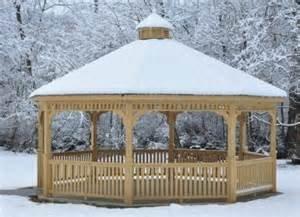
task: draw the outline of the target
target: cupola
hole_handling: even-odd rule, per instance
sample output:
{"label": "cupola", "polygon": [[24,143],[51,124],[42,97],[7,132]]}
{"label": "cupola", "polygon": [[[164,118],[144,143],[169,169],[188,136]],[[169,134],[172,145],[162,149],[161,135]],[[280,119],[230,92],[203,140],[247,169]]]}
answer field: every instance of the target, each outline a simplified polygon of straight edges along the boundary
{"label": "cupola", "polygon": [[136,28],[138,32],[138,36],[140,40],[155,39],[170,39],[171,37],[171,32],[173,29],[173,27],[171,23],[157,14],[156,13],[152,13],[146,18],[138,24]]}

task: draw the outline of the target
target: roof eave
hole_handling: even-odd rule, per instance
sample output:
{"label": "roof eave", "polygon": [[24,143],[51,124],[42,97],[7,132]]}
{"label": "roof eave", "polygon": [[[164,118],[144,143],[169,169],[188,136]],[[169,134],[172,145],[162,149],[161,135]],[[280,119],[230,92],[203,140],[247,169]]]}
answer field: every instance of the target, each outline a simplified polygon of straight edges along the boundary
{"label": "roof eave", "polygon": [[63,95],[37,95],[30,97],[33,100],[38,102],[55,101],[65,100],[67,101],[76,100],[80,100],[84,101],[89,100],[102,100],[100,99],[107,100],[161,100],[166,98],[166,96],[168,100],[180,100],[187,99],[196,100],[203,99],[208,100],[229,101],[260,101],[277,103],[288,102],[288,97],[270,96],[262,96],[240,95],[206,95],[184,94],[67,94]]}

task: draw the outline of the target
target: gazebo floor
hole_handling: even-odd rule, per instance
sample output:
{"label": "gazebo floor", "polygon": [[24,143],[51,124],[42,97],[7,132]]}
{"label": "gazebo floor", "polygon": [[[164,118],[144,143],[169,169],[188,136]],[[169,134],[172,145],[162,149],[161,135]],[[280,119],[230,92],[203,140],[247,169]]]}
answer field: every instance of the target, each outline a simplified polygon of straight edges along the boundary
{"label": "gazebo floor", "polygon": [[173,203],[189,205],[203,204],[212,203],[224,204],[226,203],[224,199],[177,199],[163,200],[165,199],[159,200],[149,200],[143,201],[139,200],[135,201],[134,200],[132,204],[127,204],[122,200],[116,200],[104,198],[85,197],[77,196],[62,196],[48,197],[38,196],[33,199],[31,199],[35,202],[39,202],[60,203],[64,203],[85,204],[99,207],[114,208],[125,208],[150,207],[163,206],[167,206]]}
{"label": "gazebo floor", "polygon": [[[66,196],[44,197],[40,195],[38,196],[30,195],[32,201],[42,203],[65,203],[80,204],[84,204],[98,207],[113,208],[131,208],[148,207],[167,206],[173,203],[179,204],[190,205],[204,205],[209,203],[213,203],[221,205],[227,204],[225,199],[198,199],[190,200],[192,199],[161,200],[157,200],[153,201],[149,200],[145,201],[135,201],[131,204],[127,204],[122,200],[115,200],[104,198],[98,198],[77,196]],[[275,193],[268,190],[260,192],[253,192],[250,194],[243,196],[239,196],[238,199],[239,202],[244,202],[271,197],[281,193],[275,192]]]}

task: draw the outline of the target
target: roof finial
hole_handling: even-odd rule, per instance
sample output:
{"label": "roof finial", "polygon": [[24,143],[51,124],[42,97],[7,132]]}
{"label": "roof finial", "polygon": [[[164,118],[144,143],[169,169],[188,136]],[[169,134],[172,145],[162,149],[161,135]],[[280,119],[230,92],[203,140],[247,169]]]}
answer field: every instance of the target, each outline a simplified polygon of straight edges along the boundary
{"label": "roof finial", "polygon": [[157,14],[157,11],[155,7],[152,7],[152,11],[151,9],[152,13]]}

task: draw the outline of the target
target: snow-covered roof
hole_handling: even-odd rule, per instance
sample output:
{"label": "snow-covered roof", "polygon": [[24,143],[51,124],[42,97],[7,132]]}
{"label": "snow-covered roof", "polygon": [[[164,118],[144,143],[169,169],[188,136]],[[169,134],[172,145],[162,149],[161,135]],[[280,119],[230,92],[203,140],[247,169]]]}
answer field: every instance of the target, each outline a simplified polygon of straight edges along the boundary
{"label": "snow-covered roof", "polygon": [[138,29],[148,27],[160,27],[170,29],[172,30],[173,29],[173,25],[165,19],[158,15],[159,14],[153,13],[139,23],[136,27],[136,29]]}
{"label": "snow-covered roof", "polygon": [[30,96],[61,95],[102,94],[172,94],[205,95],[237,95],[256,96],[279,97],[286,97],[286,93],[282,90],[265,82],[221,62],[172,39],[152,39],[148,40],[137,40],[118,49],[80,68],[69,73],[34,91]]}

